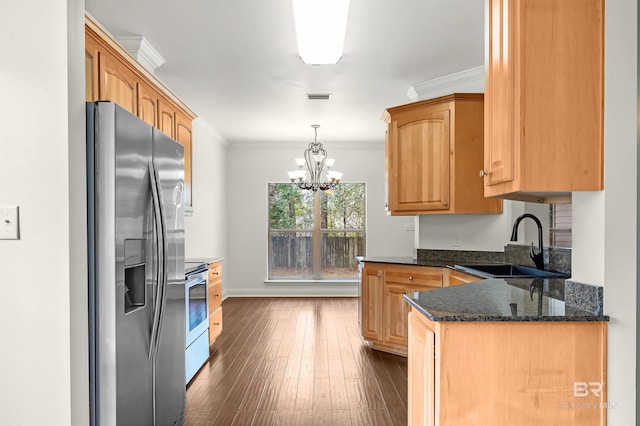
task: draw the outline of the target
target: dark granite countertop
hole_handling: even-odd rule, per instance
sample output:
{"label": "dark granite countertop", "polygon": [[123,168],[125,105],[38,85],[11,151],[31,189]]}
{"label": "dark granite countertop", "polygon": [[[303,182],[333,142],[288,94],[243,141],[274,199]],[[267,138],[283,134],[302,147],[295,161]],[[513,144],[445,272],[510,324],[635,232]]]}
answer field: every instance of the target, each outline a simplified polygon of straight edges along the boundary
{"label": "dark granite countertop", "polygon": [[210,264],[224,260],[221,258],[187,258],[184,263],[185,265],[185,275],[188,275],[192,273],[201,271],[202,270],[206,270]]}
{"label": "dark granite countertop", "polygon": [[219,257],[213,257],[211,258],[187,258],[185,259],[185,263],[203,263],[209,265],[223,260],[223,258]]}
{"label": "dark granite countertop", "polygon": [[453,265],[453,262],[445,260],[433,259],[417,259],[409,257],[368,257],[363,260],[363,262],[395,264],[407,265],[420,266],[443,267]]}
{"label": "dark granite countertop", "polygon": [[[487,261],[483,259],[474,260],[472,259],[453,260],[449,259],[424,258],[396,257],[368,257],[361,260],[365,262],[393,264],[417,266],[442,267],[449,267],[453,269],[454,265],[462,263],[470,265],[477,264],[499,264],[505,262]],[[462,271],[468,273],[468,271]]]}
{"label": "dark granite countertop", "polygon": [[565,279],[545,279],[519,278],[517,279],[486,279],[461,285],[408,294],[404,296],[405,301],[432,321],[609,321],[608,316],[595,314],[572,306],[567,306],[564,301],[564,293]]}

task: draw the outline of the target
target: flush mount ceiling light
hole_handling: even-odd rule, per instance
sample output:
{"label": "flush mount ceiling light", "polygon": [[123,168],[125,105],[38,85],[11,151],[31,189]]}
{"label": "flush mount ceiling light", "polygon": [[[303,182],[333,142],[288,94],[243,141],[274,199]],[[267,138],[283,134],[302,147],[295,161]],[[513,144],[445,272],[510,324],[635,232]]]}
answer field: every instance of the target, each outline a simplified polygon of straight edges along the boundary
{"label": "flush mount ceiling light", "polygon": [[[292,183],[298,186],[300,189],[313,191],[322,190],[324,191],[334,189],[339,183],[342,176],[341,172],[330,170],[336,160],[327,158],[327,153],[320,142],[317,141],[317,130],[320,126],[315,124],[310,127],[314,128],[315,134],[314,141],[310,143],[304,154],[304,158],[296,158],[295,160],[299,170],[287,172]],[[322,174],[326,165],[326,180],[321,181]],[[310,176],[307,181],[307,174]]]}
{"label": "flush mount ceiling light", "polygon": [[305,64],[316,65],[336,64],[342,57],[349,5],[349,0],[292,0],[294,19],[299,56]]}

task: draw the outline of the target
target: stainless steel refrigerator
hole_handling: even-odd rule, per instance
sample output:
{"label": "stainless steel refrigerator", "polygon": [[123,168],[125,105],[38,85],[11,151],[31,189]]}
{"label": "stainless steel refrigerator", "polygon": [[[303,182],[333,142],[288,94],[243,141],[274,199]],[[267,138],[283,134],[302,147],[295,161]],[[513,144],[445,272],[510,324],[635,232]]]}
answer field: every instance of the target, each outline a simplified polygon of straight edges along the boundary
{"label": "stainless steel refrigerator", "polygon": [[185,403],[185,326],[184,231],[183,194],[184,182],[184,151],[181,145],[114,103],[100,101],[87,104],[87,170],[88,188],[90,372],[91,424],[96,426],[153,425],[182,425]]}

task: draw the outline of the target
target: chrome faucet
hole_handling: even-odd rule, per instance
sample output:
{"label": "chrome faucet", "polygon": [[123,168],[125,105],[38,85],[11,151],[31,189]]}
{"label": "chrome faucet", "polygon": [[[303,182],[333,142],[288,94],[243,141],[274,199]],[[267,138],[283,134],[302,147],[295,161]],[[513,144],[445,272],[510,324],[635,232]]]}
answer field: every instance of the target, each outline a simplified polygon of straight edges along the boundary
{"label": "chrome faucet", "polygon": [[518,226],[523,219],[528,218],[532,219],[536,224],[538,228],[538,233],[539,245],[537,255],[534,251],[533,247],[533,243],[531,244],[530,257],[535,264],[538,270],[545,270],[543,248],[542,225],[539,219],[534,215],[529,213],[525,213],[520,216],[515,220],[511,236],[510,241],[517,241],[518,237]]}

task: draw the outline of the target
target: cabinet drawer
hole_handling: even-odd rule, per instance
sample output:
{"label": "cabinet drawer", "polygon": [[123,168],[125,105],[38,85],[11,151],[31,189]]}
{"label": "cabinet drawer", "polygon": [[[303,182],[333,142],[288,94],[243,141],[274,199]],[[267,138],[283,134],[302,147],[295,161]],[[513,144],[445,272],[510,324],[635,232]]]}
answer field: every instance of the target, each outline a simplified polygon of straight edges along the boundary
{"label": "cabinet drawer", "polygon": [[209,344],[213,343],[221,333],[223,328],[222,319],[223,321],[222,314],[222,308],[218,308],[214,313],[210,314],[209,321]]}
{"label": "cabinet drawer", "polygon": [[[442,273],[439,268],[422,268],[419,270],[394,270],[390,269],[385,272],[385,278],[386,282],[415,286],[438,287],[442,287]],[[434,271],[430,269],[436,269]]]}
{"label": "cabinet drawer", "polygon": [[209,286],[209,310],[210,314],[216,310],[221,307],[222,297],[222,284],[223,283],[219,282]]}
{"label": "cabinet drawer", "polygon": [[221,280],[221,264],[219,263],[216,263],[209,265],[209,269],[208,280],[210,285],[215,284],[216,282]]}

